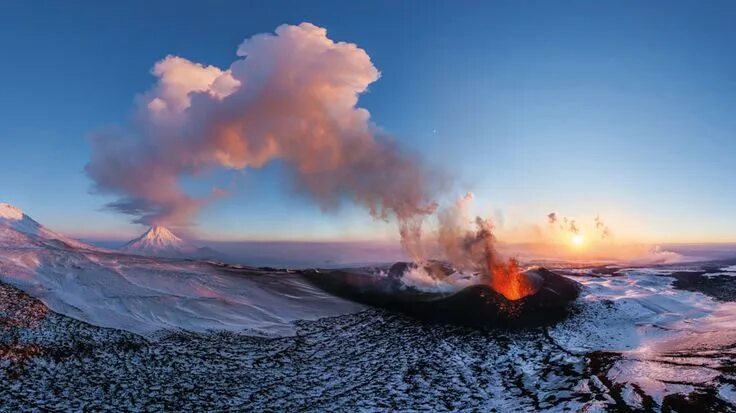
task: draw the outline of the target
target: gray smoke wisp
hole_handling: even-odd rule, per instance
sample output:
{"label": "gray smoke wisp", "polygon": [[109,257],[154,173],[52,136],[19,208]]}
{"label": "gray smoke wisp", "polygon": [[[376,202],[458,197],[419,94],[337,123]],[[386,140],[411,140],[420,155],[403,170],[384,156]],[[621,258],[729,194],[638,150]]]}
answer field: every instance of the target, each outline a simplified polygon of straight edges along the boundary
{"label": "gray smoke wisp", "polygon": [[[553,228],[557,225],[561,231],[573,234],[580,234],[580,228],[574,219],[570,219],[564,216],[561,222],[556,212],[551,212],[546,215],[548,224]],[[611,237],[611,231],[609,227],[599,216],[595,217],[593,222],[595,231],[601,239],[605,239]]]}

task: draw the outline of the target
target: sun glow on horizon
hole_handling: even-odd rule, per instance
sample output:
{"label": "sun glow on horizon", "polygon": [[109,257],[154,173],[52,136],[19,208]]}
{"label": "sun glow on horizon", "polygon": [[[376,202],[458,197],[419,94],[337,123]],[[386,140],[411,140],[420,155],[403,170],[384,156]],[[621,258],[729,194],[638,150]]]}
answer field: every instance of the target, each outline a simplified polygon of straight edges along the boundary
{"label": "sun glow on horizon", "polygon": [[585,241],[584,237],[580,234],[574,234],[571,239],[573,246],[578,247],[579,247],[583,245]]}

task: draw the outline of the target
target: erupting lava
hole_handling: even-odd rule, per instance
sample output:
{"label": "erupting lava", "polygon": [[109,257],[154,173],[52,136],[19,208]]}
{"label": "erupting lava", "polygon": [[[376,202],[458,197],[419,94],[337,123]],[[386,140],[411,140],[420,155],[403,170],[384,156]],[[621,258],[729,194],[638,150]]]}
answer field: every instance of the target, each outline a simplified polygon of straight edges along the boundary
{"label": "erupting lava", "polygon": [[521,271],[517,259],[511,258],[505,261],[493,263],[489,261],[488,265],[490,269],[490,285],[494,290],[510,300],[518,300],[534,294],[539,290],[542,280],[530,273],[525,273]]}
{"label": "erupting lava", "polygon": [[491,221],[479,217],[475,219],[476,231],[466,228],[468,220],[468,205],[473,199],[473,193],[468,193],[451,207],[440,212],[439,219],[439,242],[445,256],[457,269],[480,273],[487,277],[488,283],[494,290],[510,300],[517,300],[536,293],[541,286],[541,280],[536,278],[532,275],[521,271],[517,260],[503,258],[495,249],[495,238],[493,234],[493,225]]}
{"label": "erupting lava", "polygon": [[530,295],[535,294],[541,286],[541,279],[537,279],[533,275],[525,273],[521,271],[517,260],[513,258],[507,259],[502,258],[495,249],[493,244],[495,239],[492,233],[492,227],[491,223],[478,217],[476,221],[479,229],[476,235],[476,240],[484,245],[484,252],[486,269],[489,276],[489,286],[509,300],[518,300]]}

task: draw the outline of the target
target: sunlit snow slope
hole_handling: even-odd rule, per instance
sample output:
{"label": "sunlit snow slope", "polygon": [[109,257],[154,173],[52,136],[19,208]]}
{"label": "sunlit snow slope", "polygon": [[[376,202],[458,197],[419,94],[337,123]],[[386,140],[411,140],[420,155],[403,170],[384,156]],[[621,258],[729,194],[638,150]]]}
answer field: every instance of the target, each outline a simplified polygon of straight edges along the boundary
{"label": "sunlit snow slope", "polygon": [[359,311],[361,306],[329,295],[313,287],[299,276],[287,273],[220,266],[212,263],[134,256],[98,249],[48,230],[9,204],[0,204],[0,280],[14,285],[39,298],[52,310],[99,326],[117,328],[143,334],[169,329],[196,331],[218,330],[247,331],[256,334],[290,334],[294,320],[312,319]]}

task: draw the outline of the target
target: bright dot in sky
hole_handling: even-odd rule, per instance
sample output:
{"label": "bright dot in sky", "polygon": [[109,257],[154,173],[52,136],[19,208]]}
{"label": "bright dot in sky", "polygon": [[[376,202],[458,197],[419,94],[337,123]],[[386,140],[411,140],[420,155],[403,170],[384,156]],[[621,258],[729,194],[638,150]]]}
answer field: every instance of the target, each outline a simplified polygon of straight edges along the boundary
{"label": "bright dot in sky", "polygon": [[575,234],[574,236],[573,234],[572,241],[573,245],[578,246],[582,245],[584,241],[584,240],[583,236],[579,234]]}

